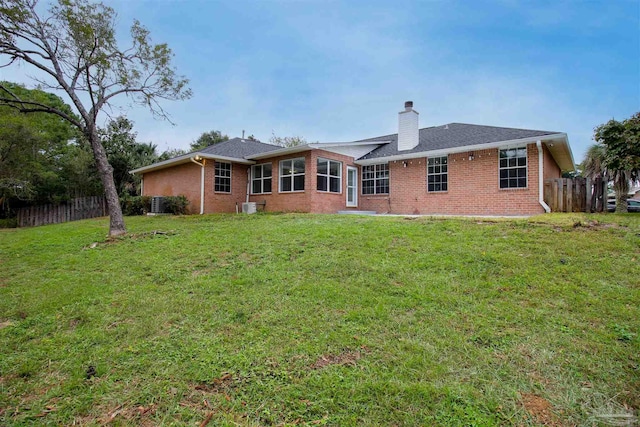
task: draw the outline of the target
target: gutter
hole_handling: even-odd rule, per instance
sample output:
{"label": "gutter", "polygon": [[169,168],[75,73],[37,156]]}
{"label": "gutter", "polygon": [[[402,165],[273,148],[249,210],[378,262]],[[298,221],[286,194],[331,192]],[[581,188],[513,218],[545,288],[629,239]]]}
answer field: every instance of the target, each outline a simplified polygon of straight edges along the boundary
{"label": "gutter", "polygon": [[566,140],[566,133],[556,133],[542,136],[503,141],[455,147],[443,149],[398,154],[390,156],[356,160],[354,163],[363,166],[396,161],[407,160],[422,157],[434,157],[473,151],[477,151],[495,148],[505,148],[516,147],[540,141],[541,139],[548,140]]}
{"label": "gutter", "polygon": [[194,159],[194,157],[189,158],[190,161],[200,166],[201,166],[201,191],[200,210],[200,214],[201,216],[204,212],[204,188],[205,182],[204,184],[205,178],[205,159],[202,159],[202,163],[196,161],[201,159],[200,156],[196,155]]}
{"label": "gutter", "polygon": [[550,213],[551,211],[550,207],[544,202],[544,178],[543,174],[544,170],[543,150],[541,141],[537,139],[536,144],[538,150],[539,182],[538,184],[539,188],[539,203],[544,209],[546,213]]}

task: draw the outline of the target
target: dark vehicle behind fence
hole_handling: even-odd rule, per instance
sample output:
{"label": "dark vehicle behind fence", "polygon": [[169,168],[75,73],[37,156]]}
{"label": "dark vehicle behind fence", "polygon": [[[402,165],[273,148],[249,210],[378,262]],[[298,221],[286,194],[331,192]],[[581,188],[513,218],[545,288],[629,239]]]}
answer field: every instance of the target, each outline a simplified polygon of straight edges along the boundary
{"label": "dark vehicle behind fence", "polygon": [[[636,200],[631,199],[627,200],[628,212],[640,212],[640,200]],[[607,210],[610,212],[614,212],[616,206],[615,202],[609,201],[607,205]]]}

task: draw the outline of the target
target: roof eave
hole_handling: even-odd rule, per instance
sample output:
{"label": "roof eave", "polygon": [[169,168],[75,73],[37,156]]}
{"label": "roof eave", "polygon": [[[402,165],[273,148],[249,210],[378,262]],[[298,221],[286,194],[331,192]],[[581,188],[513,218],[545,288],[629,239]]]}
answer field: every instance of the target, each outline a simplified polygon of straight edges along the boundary
{"label": "roof eave", "polygon": [[575,171],[576,169],[575,163],[572,151],[568,141],[568,137],[566,133],[563,133],[564,138],[557,138],[562,143],[557,147],[552,143],[546,144],[547,148],[558,165],[562,171]]}
{"label": "roof eave", "polygon": [[276,157],[284,155],[297,153],[313,149],[312,144],[305,144],[292,147],[284,147],[280,149],[265,152],[245,157],[248,159],[253,159],[257,160],[272,157]]}
{"label": "roof eave", "polygon": [[209,154],[210,153],[193,152],[160,162],[129,171],[131,174],[142,174],[171,167],[190,162],[190,159],[194,158],[197,156],[202,159],[217,160],[221,160],[230,162],[250,165],[256,162],[247,159],[224,156]]}
{"label": "roof eave", "polygon": [[384,140],[386,141],[362,141],[352,142],[330,143],[310,143],[291,147],[287,147],[280,149],[257,154],[256,155],[248,156],[247,159],[253,159],[258,160],[273,157],[277,157],[290,154],[294,154],[309,150],[356,146],[377,145],[389,144],[391,141]]}
{"label": "roof eave", "polygon": [[[429,150],[369,159],[360,159],[355,161],[355,163],[363,166],[382,163],[386,163],[390,161],[406,160],[416,158],[441,156],[479,150],[497,148],[501,148],[526,144],[534,143],[538,141],[561,141],[566,144],[569,152],[567,137],[566,133],[559,133],[526,138],[471,145],[435,150]],[[571,165],[573,165],[573,160],[571,156]]]}

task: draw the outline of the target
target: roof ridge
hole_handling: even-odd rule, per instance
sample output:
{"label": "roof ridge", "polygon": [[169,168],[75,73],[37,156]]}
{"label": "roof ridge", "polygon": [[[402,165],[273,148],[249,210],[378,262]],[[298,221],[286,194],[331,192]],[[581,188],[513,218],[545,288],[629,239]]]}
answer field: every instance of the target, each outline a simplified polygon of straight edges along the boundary
{"label": "roof ridge", "polygon": [[206,149],[210,147],[217,146],[225,145],[234,142],[235,144],[235,140],[238,140],[242,142],[250,142],[257,143],[265,145],[272,147],[277,147],[276,145],[263,142],[259,140],[239,137],[234,137],[223,141],[209,145],[200,149],[200,150],[194,151],[191,153],[195,153],[200,151],[201,150]]}
{"label": "roof ridge", "polygon": [[[422,131],[450,126],[455,125],[469,126],[487,128],[500,129],[511,130],[526,131],[543,132],[549,134],[561,133],[563,132],[551,131],[547,130],[510,127],[504,126],[484,125],[472,123],[455,122],[445,123],[445,124],[430,126],[419,128],[419,132]],[[381,140],[385,138],[392,138],[397,137],[398,132],[390,134],[361,139],[354,141],[355,142],[359,142],[375,140]]]}
{"label": "roof ridge", "polygon": [[[389,134],[385,135],[361,139],[353,141],[351,142],[363,142],[370,141],[374,139],[376,139],[376,140],[388,137],[393,137],[398,135],[397,131],[396,133]],[[429,126],[421,128],[419,128],[419,131],[422,130],[444,126],[446,125],[441,125],[437,126]],[[373,141],[371,142],[375,142],[377,141]]]}
{"label": "roof ridge", "polygon": [[264,142],[256,139],[240,138],[241,140],[255,142],[272,147],[278,147],[277,145]]}
{"label": "roof ridge", "polygon": [[510,130],[531,131],[551,133],[563,133],[561,132],[551,131],[539,129],[534,129],[518,127],[499,126],[482,124],[469,123],[457,122],[452,122],[447,125],[460,125],[480,127],[487,128],[508,129]]}

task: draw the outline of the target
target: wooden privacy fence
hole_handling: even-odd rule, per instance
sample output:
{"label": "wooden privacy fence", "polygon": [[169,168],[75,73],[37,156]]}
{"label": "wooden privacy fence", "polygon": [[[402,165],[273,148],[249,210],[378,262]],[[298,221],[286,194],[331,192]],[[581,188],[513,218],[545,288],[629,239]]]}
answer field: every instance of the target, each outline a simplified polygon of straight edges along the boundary
{"label": "wooden privacy fence", "polygon": [[58,205],[44,205],[28,207],[19,209],[17,213],[17,219],[18,227],[36,226],[48,224],[52,224],[104,216],[108,214],[105,197],[101,196],[77,198],[65,203]]}
{"label": "wooden privacy fence", "polygon": [[552,212],[589,212],[591,209],[591,193],[592,189],[591,180],[587,178],[559,178],[545,180],[544,185],[544,200],[551,209]]}

